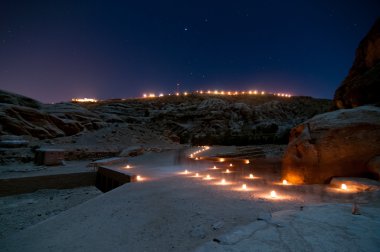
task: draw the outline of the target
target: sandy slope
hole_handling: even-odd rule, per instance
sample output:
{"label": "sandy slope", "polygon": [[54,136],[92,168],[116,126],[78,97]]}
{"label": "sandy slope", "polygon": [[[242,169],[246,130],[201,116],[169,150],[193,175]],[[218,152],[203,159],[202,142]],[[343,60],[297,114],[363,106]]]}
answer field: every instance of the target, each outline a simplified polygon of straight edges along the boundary
{"label": "sandy slope", "polygon": [[[93,199],[29,228],[0,241],[3,251],[175,251],[191,251],[197,249],[216,249],[215,243],[210,243],[213,239],[238,232],[237,242],[218,249],[224,250],[243,251],[250,250],[251,245],[257,244],[257,248],[277,250],[306,251],[315,250],[314,244],[307,241],[296,247],[278,245],[279,237],[274,230],[267,233],[264,228],[263,235],[256,237],[250,228],[244,230],[252,235],[239,236],[246,225],[250,227],[251,223],[256,223],[259,216],[267,216],[283,210],[293,210],[287,213],[298,213],[301,206],[317,202],[353,202],[351,197],[336,198],[324,194],[319,186],[283,189],[279,191],[283,199],[273,200],[267,198],[268,193],[274,186],[269,179],[248,183],[249,187],[254,186],[252,191],[240,191],[235,189],[241,186],[241,179],[235,180],[236,184],[228,186],[216,185],[214,181],[207,181],[189,176],[176,174],[185,169],[202,171],[211,166],[198,164],[195,166],[188,163],[179,163],[177,151],[167,153],[149,154],[131,160],[135,170],[145,176],[150,177],[146,181],[128,184]],[[338,205],[321,216],[331,215],[330,219],[324,218],[325,222],[332,222],[333,230],[328,233],[324,232],[330,225],[318,225],[321,212],[312,211],[310,221],[304,221],[306,217],[289,219],[289,214],[281,214],[274,220],[280,220],[284,226],[298,224],[297,231],[312,226],[311,232],[315,233],[316,241],[322,241],[327,237],[352,228],[352,224],[335,226],[333,211],[339,214],[342,207]],[[349,212],[347,216],[347,207],[343,207],[347,217],[342,215],[340,223],[351,220],[362,229],[371,221],[378,221],[378,213],[363,211],[363,215],[355,220]],[[368,243],[367,248],[377,245],[379,240],[371,236],[360,235],[353,250]],[[300,239],[308,233],[289,233],[289,239]],[[343,236],[339,241],[348,241],[355,238],[355,230],[348,236]],[[378,194],[370,194],[368,200],[379,202]],[[370,224],[369,229],[378,233],[380,225]],[[220,179],[224,174],[207,171]],[[267,234],[274,239],[266,243],[264,238]],[[343,251],[347,251],[347,247],[333,247]],[[247,237],[254,237],[251,244]],[[374,204],[375,209],[379,210],[379,205]]]}

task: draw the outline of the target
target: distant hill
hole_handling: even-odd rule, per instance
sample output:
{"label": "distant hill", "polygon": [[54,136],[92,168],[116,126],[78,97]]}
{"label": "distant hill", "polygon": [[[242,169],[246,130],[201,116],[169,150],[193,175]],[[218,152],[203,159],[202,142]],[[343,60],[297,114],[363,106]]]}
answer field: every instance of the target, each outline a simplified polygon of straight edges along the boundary
{"label": "distant hill", "polygon": [[[108,125],[127,124],[130,129],[143,127],[176,142],[197,144],[211,144],[238,145],[269,143],[286,143],[291,128],[317,114],[326,112],[331,104],[330,100],[316,99],[309,97],[295,97],[287,98],[270,95],[246,95],[228,96],[191,94],[187,96],[170,96],[154,98],[119,100],[115,99],[96,103],[69,103],[47,104],[42,105],[38,108],[33,108],[23,105],[18,102],[0,104],[0,134],[28,135],[42,139],[73,135],[80,132],[95,131]],[[139,134],[138,130],[133,134]]]}

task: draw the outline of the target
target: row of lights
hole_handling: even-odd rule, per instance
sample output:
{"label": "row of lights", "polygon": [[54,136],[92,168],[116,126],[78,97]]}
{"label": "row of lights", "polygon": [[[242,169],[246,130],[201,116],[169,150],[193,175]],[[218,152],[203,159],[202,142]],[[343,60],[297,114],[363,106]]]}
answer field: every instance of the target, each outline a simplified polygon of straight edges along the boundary
{"label": "row of lights", "polygon": [[199,157],[196,156],[201,153],[210,149],[210,147],[208,146],[202,146],[198,148],[200,148],[200,149],[194,152],[189,155],[189,158],[194,158],[195,160],[199,160]]}
{"label": "row of lights", "polygon": [[[193,158],[195,157],[196,160],[199,160],[199,158],[194,156],[206,150],[203,148],[193,153],[188,157]],[[272,190],[270,193],[270,197],[272,198],[276,198],[278,197],[276,191]],[[343,183],[340,188],[341,190],[345,191],[349,190],[348,189],[347,185]],[[285,179],[283,179],[281,183],[281,184],[285,186],[286,186],[291,184]],[[219,184],[222,185],[226,185],[228,184],[226,180],[222,178]],[[213,179],[208,173],[204,179],[205,180],[209,180]],[[255,177],[252,173],[248,175],[248,179],[255,179]],[[247,185],[244,183],[241,188],[243,190],[247,190]],[[224,158],[219,158],[218,161],[220,162],[224,162],[227,160]],[[225,173],[228,174],[232,172],[228,169],[221,173]],[[245,164],[249,164],[251,162],[247,159],[243,161]],[[215,165],[210,169],[215,170],[220,169],[215,166]],[[185,170],[184,174],[189,174],[189,170]],[[199,173],[195,173],[195,177],[200,177]],[[233,167],[233,163],[229,163],[229,167]],[[209,149],[209,148],[210,147],[206,148]]]}
{"label": "row of lights", "polygon": [[[195,173],[193,177],[197,178],[201,178],[204,180],[213,180],[216,179],[209,174],[208,174],[203,177],[198,173]],[[216,184],[221,185],[230,185],[231,183],[227,181],[227,180],[223,178]],[[278,197],[278,196],[275,190],[271,190],[269,194],[271,199],[272,198],[274,199]],[[240,190],[245,191],[249,191],[249,188],[246,183],[243,183],[240,188]],[[187,170],[185,170],[182,174],[186,175],[190,175],[193,174],[193,173]],[[251,173],[250,175],[249,173],[248,179],[255,179],[256,177]],[[285,180],[283,180],[283,185],[288,185],[288,182]],[[225,169],[227,170],[223,173],[230,173],[232,172],[228,170],[230,169]],[[212,169],[219,169],[214,166]]]}
{"label": "row of lights", "polygon": [[[136,175],[136,181],[142,181],[145,179],[140,175]],[[125,169],[132,169],[133,167],[132,166],[128,164],[129,165],[124,166]]]}
{"label": "row of lights", "polygon": [[[221,90],[221,91],[217,90],[211,91],[213,90],[202,91],[204,90],[198,90],[196,91],[191,93],[194,93],[199,94],[220,95],[230,95],[228,96],[237,95],[263,95],[268,94],[264,91],[253,90],[245,91],[225,91]],[[145,98],[152,98],[168,96],[182,96],[180,95],[186,96],[190,94],[192,94],[189,92],[177,92],[173,94],[170,93],[166,95],[167,94],[161,93],[158,94],[154,93],[144,93],[142,97]],[[100,101],[94,98],[72,98],[71,101],[77,103],[95,103]],[[270,94],[280,97],[286,97],[290,99],[291,95],[287,93],[267,93]]]}
{"label": "row of lights", "polygon": [[71,100],[72,102],[81,103],[94,103],[98,102],[98,100],[94,98],[72,98]]}
{"label": "row of lights", "polygon": [[285,93],[267,93],[264,91],[253,90],[245,91],[233,91],[213,90],[215,91],[209,90],[206,91],[202,90],[198,90],[194,92],[177,92],[173,94],[170,93],[166,95],[167,94],[161,93],[157,94],[153,93],[144,93],[142,97],[145,98],[151,98],[169,96],[182,96],[180,95],[186,96],[192,93],[193,94],[199,94],[218,95],[227,95],[231,96],[236,95],[260,95],[271,94],[275,96],[291,98],[291,94]]}

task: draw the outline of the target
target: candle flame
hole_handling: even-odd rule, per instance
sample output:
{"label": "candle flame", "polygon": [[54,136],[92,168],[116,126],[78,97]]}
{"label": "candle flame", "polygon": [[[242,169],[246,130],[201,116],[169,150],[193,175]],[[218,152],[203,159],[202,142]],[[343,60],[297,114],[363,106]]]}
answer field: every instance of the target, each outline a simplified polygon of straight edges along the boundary
{"label": "candle flame", "polygon": [[254,178],[254,175],[253,174],[249,174],[249,178],[252,179]]}
{"label": "candle flame", "polygon": [[141,181],[142,179],[143,178],[139,175],[137,175],[136,178],[137,181]]}
{"label": "candle flame", "polygon": [[347,185],[346,184],[342,184],[341,187],[341,189],[346,190],[347,190]]}
{"label": "candle flame", "polygon": [[245,164],[250,164],[250,161],[249,160],[245,160]]}
{"label": "candle flame", "polygon": [[273,198],[276,198],[277,196],[276,192],[273,190],[270,192],[270,196]]}
{"label": "candle flame", "polygon": [[228,165],[231,167],[234,165],[231,163]]}
{"label": "candle flame", "polygon": [[286,181],[285,178],[282,182],[283,185],[288,185],[287,179]]}
{"label": "candle flame", "polygon": [[212,179],[210,175],[208,173],[204,179],[207,180],[211,180]]}
{"label": "candle flame", "polygon": [[243,184],[242,187],[243,190],[246,190],[247,189],[247,185],[245,184]]}
{"label": "candle flame", "polygon": [[226,173],[230,173],[230,170],[228,169],[226,169]]}

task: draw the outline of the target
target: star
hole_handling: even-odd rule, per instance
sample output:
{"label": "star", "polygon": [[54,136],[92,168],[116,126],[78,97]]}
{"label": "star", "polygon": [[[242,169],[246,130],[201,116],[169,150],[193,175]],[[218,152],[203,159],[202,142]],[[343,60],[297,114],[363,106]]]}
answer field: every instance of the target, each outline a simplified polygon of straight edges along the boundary
{"label": "star", "polygon": [[184,31],[188,31],[188,28],[186,27],[185,26]]}

